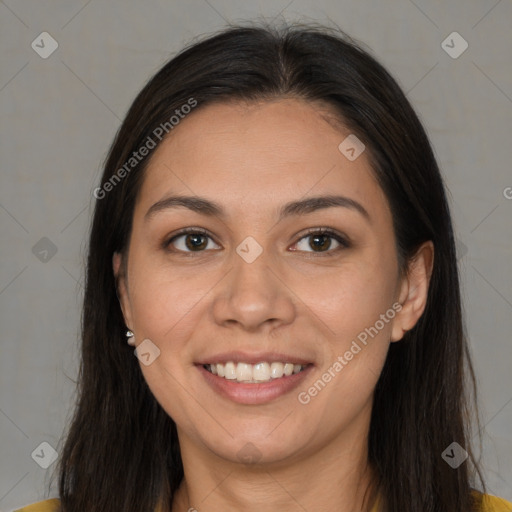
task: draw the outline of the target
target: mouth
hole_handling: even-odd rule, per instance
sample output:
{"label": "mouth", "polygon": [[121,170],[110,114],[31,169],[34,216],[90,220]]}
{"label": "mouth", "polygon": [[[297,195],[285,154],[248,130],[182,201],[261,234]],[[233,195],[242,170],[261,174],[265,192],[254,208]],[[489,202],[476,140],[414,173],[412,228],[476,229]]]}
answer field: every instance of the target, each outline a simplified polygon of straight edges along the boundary
{"label": "mouth", "polygon": [[254,384],[270,382],[277,379],[297,374],[304,371],[308,365],[289,362],[282,362],[278,361],[270,362],[262,361],[256,364],[241,362],[236,363],[231,360],[225,363],[207,364],[203,364],[203,368],[210,373],[226,380],[239,383],[247,383]]}
{"label": "mouth", "polygon": [[252,354],[240,352],[232,352],[203,359],[195,364],[207,385],[218,395],[238,404],[253,405],[265,404],[290,394],[292,390],[299,386],[313,370],[315,366],[312,362],[285,354],[271,353]]}

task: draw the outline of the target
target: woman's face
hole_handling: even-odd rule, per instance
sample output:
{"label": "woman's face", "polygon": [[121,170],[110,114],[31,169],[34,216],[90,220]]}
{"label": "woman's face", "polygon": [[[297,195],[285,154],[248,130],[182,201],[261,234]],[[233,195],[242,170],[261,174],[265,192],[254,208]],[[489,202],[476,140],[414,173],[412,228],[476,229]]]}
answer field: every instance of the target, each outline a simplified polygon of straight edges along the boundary
{"label": "woman's face", "polygon": [[[384,363],[390,340],[397,340],[416,320],[397,304],[408,298],[406,285],[399,277],[392,218],[385,196],[373,177],[366,152],[347,141],[337,148],[351,132],[337,129],[320,115],[318,105],[291,99],[249,105],[217,104],[196,111],[180,122],[154,153],[136,203],[125,277],[121,276],[121,301],[127,326],[134,331],[142,372],[157,400],[177,424],[182,450],[195,450],[232,461],[295,461],[335,444],[348,449],[367,434],[373,391]],[[119,272],[120,256],[114,256],[114,271]],[[185,228],[197,234],[179,234]],[[317,233],[323,227],[330,233]]]}

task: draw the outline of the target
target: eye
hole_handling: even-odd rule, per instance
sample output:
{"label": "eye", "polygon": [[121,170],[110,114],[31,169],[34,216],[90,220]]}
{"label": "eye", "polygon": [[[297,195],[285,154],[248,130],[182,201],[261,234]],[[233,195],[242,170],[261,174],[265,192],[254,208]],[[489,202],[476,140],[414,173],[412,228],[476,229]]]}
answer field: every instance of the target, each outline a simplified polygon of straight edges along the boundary
{"label": "eye", "polygon": [[201,252],[208,248],[209,242],[210,240],[216,247],[213,248],[219,248],[219,246],[217,245],[206,231],[198,228],[188,228],[181,231],[165,242],[165,249],[172,245],[179,251],[184,252]]}
{"label": "eye", "polygon": [[[327,228],[312,228],[295,244],[299,250],[307,252],[314,252],[318,253],[335,252],[344,248],[348,248],[350,245],[341,235]],[[338,246],[332,247],[333,241]]]}
{"label": "eye", "polygon": [[[350,247],[350,245],[344,237],[328,228],[311,228],[306,235],[301,237],[295,245],[298,249],[291,249],[294,251],[298,250],[304,252],[327,253],[333,253],[344,248]],[[213,240],[207,231],[200,228],[187,228],[182,230],[163,243],[165,249],[169,250],[171,244],[177,252],[191,253],[192,252],[203,252],[208,249],[218,249],[220,248]],[[215,247],[209,247],[210,240]],[[333,248],[333,242],[338,245]]]}

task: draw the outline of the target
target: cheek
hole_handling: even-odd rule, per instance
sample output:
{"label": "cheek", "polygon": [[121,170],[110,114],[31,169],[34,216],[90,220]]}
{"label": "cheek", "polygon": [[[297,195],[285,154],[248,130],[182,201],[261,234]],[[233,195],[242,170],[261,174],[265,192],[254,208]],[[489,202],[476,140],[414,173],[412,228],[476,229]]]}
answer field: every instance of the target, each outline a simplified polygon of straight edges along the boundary
{"label": "cheek", "polygon": [[[133,258],[133,268],[138,269],[129,276],[130,282],[130,301],[135,324],[140,334],[166,346],[166,350],[177,350],[181,339],[186,339],[197,324],[197,315],[202,309],[202,302],[215,280],[210,276],[196,273],[195,276],[188,272],[177,271],[161,264],[152,264],[149,257],[145,263],[138,266],[138,260]],[[165,340],[173,340],[172,345]]]}
{"label": "cheek", "polygon": [[389,264],[376,256],[342,264],[338,268],[329,273],[319,274],[314,278],[298,280],[294,285],[298,295],[314,313],[314,317],[320,319],[319,325],[329,339],[335,344],[337,349],[342,349],[346,342],[353,339],[379,321],[378,328],[386,336],[391,330],[391,315],[387,315],[383,324],[379,320],[391,307],[393,303],[396,285],[396,278],[393,263]]}
{"label": "cheek", "polygon": [[349,265],[341,266],[338,272],[332,274],[329,279],[323,279],[321,288],[315,288],[312,298],[316,314],[331,330],[321,370],[306,392],[305,400],[318,393],[317,407],[326,406],[329,411],[329,421],[337,422],[335,416],[341,414],[346,419],[357,414],[371,398],[373,390],[377,382],[386,359],[389,346],[392,324],[396,313],[392,306],[395,299],[397,272],[392,250],[387,258],[384,250],[379,255],[375,245],[375,250],[366,251],[365,257],[360,258]]}

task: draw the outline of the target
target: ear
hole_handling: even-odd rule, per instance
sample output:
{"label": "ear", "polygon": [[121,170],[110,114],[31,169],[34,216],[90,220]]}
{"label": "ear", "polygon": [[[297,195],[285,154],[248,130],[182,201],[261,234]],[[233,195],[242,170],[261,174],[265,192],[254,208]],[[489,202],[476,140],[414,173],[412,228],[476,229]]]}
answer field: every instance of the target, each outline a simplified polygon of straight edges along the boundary
{"label": "ear", "polygon": [[115,252],[112,259],[113,268],[116,284],[116,291],[124,318],[126,326],[131,330],[133,327],[130,303],[128,294],[126,278],[123,266],[123,257],[121,253]]}
{"label": "ear", "polygon": [[433,267],[434,255],[434,246],[431,240],[423,243],[409,262],[406,274],[402,279],[400,286],[399,302],[403,307],[395,317],[392,330],[391,337],[392,342],[398,341],[402,339],[405,333],[413,328],[423,313],[426,306],[431,275]]}

